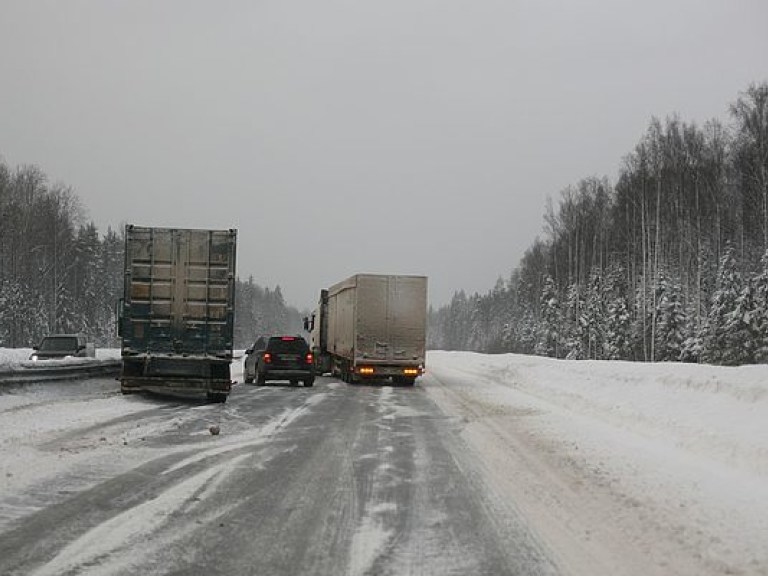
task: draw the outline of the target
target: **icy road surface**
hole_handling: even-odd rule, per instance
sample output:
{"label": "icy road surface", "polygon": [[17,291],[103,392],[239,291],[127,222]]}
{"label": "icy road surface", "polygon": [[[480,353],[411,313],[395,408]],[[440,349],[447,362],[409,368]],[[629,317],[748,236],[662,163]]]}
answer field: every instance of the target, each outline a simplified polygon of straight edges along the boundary
{"label": "icy road surface", "polygon": [[[438,352],[429,354],[429,372],[414,388],[343,384],[331,378],[319,378],[313,388],[237,386],[226,405],[206,405],[148,396],[120,396],[114,379],[27,386],[0,391],[0,574],[153,574],[504,575],[508,574],[641,575],[768,575],[768,366],[729,369],[692,366],[558,361],[520,356]],[[210,435],[209,426],[220,425],[220,436]]]}
{"label": "icy road surface", "polygon": [[[116,394],[114,381],[94,381],[23,388],[1,396],[3,494],[0,498],[0,574],[62,575],[73,574],[353,574],[558,574],[514,507],[501,501],[486,485],[475,461],[458,438],[456,422],[441,413],[422,387],[351,386],[321,377],[312,388],[237,386],[226,405],[198,405]],[[221,435],[210,435],[208,427],[220,424]]]}

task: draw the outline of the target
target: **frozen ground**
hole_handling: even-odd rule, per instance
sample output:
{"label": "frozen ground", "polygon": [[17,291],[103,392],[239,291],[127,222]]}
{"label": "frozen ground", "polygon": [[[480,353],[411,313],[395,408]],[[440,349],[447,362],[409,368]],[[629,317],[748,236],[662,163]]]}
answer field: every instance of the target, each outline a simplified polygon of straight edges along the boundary
{"label": "frozen ground", "polygon": [[447,413],[456,415],[464,427],[462,435],[482,460],[490,484],[497,493],[513,500],[563,563],[575,573],[610,574],[768,574],[768,366],[729,368],[674,364],[643,364],[619,362],[564,361],[516,355],[493,356],[458,352],[432,352],[428,360],[427,392]]}

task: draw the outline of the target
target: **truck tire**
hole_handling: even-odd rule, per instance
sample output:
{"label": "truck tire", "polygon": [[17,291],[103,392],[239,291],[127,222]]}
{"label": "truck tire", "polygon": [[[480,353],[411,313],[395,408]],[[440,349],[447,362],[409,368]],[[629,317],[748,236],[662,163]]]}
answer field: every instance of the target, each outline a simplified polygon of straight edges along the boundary
{"label": "truck tire", "polygon": [[265,375],[261,374],[258,374],[256,380],[256,384],[259,386],[263,386],[266,384],[266,380]]}
{"label": "truck tire", "polygon": [[244,380],[245,383],[248,384],[252,384],[254,381],[255,380],[251,377],[245,377]]}
{"label": "truck tire", "polygon": [[305,387],[312,387],[314,383],[314,378],[310,378],[303,381],[304,388]]}
{"label": "truck tire", "polygon": [[212,393],[208,392],[207,397],[208,401],[212,403],[225,403],[227,399],[227,394],[219,393]]}

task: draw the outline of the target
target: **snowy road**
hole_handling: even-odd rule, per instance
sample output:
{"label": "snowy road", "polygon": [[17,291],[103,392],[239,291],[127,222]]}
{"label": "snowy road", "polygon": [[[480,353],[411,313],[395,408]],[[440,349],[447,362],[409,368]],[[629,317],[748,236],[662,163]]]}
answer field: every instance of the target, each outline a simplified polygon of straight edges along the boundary
{"label": "snowy road", "polygon": [[[422,388],[349,386],[322,377],[313,388],[237,386],[226,405],[193,405],[158,399],[114,395],[114,382],[99,381],[29,390],[1,397],[3,428],[12,434],[2,442],[4,487],[0,501],[0,574],[125,574],[148,573],[223,574],[552,574],[557,572],[513,508],[490,496],[474,461],[458,439],[453,421],[441,413]],[[222,427],[218,437],[207,433],[211,423]]]}
{"label": "snowy road", "polygon": [[[561,361],[512,355],[490,356],[465,353],[430,353],[429,372],[415,387],[351,386],[323,377],[311,388],[237,386],[225,405],[196,404],[145,396],[120,397],[113,379],[12,388],[0,394],[0,574],[404,574],[743,575],[768,575],[768,366],[729,369],[695,366]],[[220,436],[210,435],[209,426],[220,425]]]}

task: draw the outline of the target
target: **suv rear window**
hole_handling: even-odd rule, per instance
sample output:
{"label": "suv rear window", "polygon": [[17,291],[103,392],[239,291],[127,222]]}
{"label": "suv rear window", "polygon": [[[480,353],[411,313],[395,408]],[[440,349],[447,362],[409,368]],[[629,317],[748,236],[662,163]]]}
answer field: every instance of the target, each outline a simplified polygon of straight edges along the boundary
{"label": "suv rear window", "polygon": [[308,351],[308,346],[305,340],[300,337],[274,337],[269,340],[267,348],[268,351],[278,353],[304,353]]}

